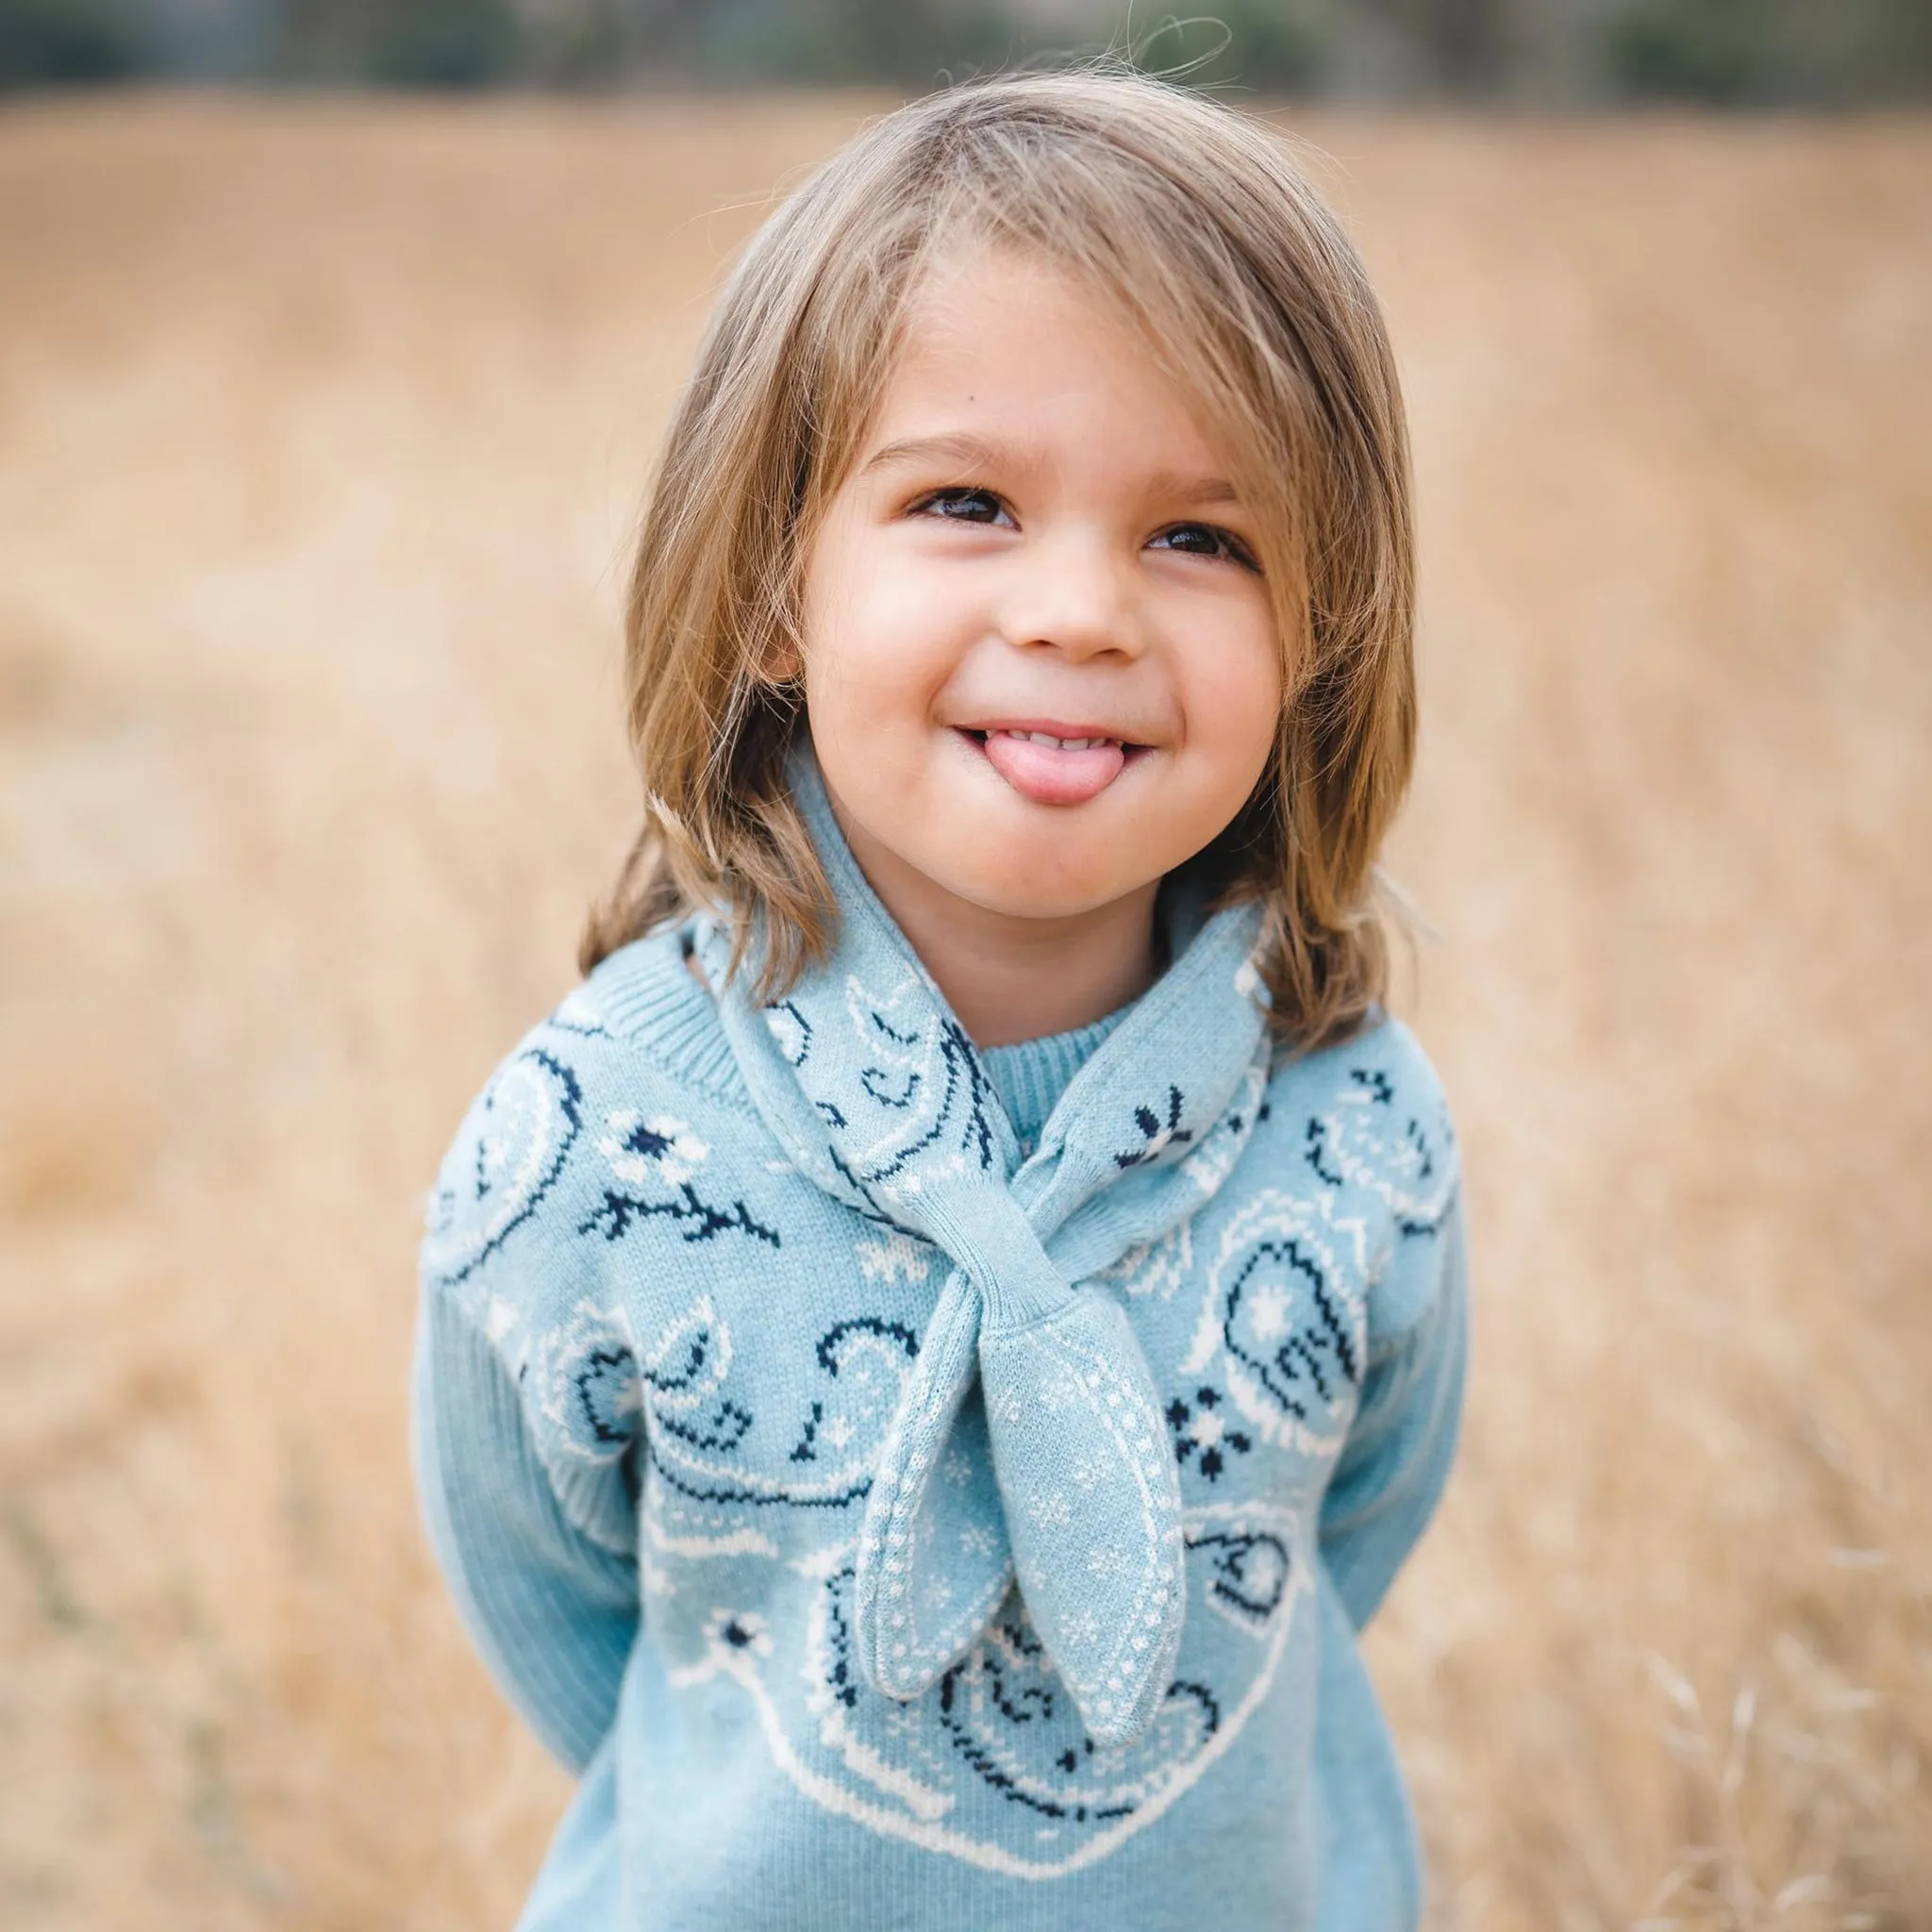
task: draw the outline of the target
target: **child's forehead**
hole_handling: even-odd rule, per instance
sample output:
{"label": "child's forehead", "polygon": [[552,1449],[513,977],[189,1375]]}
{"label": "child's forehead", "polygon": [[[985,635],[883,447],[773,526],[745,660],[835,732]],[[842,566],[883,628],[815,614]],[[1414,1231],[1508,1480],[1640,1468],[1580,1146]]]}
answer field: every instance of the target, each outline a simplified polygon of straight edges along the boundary
{"label": "child's forehead", "polygon": [[951,426],[968,440],[975,420],[1019,416],[1024,428],[1040,429],[1100,393],[1159,422],[1171,440],[1190,443],[1186,458],[1197,466],[1207,462],[1211,403],[1199,381],[1190,381],[1188,345],[1170,335],[1163,344],[1119,290],[1040,248],[976,237],[939,253],[908,293],[892,351],[883,367],[865,441],[874,450],[900,437]]}
{"label": "child's forehead", "polygon": [[968,237],[937,251],[908,288],[891,365],[896,369],[922,358],[955,358],[977,354],[991,334],[1062,325],[1081,331],[1097,343],[1148,353],[1119,295],[1042,249],[994,238]]}

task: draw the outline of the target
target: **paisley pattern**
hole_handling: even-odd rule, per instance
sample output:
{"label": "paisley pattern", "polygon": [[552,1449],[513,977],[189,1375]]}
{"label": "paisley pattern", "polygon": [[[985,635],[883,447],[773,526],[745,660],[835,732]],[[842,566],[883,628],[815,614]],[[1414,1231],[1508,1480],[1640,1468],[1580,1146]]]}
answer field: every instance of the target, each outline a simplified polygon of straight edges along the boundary
{"label": "paisley pattern", "polygon": [[679,1495],[698,1503],[837,1508],[863,1498],[870,1490],[879,1447],[918,1352],[918,1337],[904,1323],[864,1314],[835,1323],[821,1334],[811,1353],[814,1371],[805,1396],[791,1399],[775,1414],[763,1414],[729,1389],[736,1354],[732,1332],[708,1297],[702,1297],[659,1331],[641,1360],[640,1397],[656,1473]]}
{"label": "paisley pattern", "polygon": [[529,1220],[558,1178],[582,1126],[582,1092],[576,1074],[560,1058],[542,1047],[531,1047],[505,1062],[467,1115],[431,1197],[422,1255],[425,1273],[447,1284],[461,1283]]}
{"label": "paisley pattern", "polygon": [[1270,1188],[1257,1193],[1224,1227],[1206,1283],[1192,1344],[1181,1365],[1185,1374],[1219,1374],[1238,1412],[1267,1443],[1305,1455],[1331,1456],[1338,1451],[1356,1408],[1366,1355],[1367,1226],[1360,1219],[1337,1219],[1326,1197],[1314,1201]]}
{"label": "paisley pattern", "polygon": [[1441,1094],[1420,1108],[1402,1103],[1391,1074],[1377,1068],[1351,1069],[1347,1086],[1331,1108],[1308,1120],[1306,1134],[1307,1161],[1320,1179],[1333,1189],[1358,1188],[1370,1192],[1394,1214],[1398,1232],[1406,1236],[1429,1235],[1439,1226],[1455,1194],[1458,1173],[1453,1132]]}
{"label": "paisley pattern", "polygon": [[546,1444],[591,1464],[618,1461],[631,1446],[641,1396],[641,1378],[626,1323],[620,1311],[579,1301],[559,1325],[543,1330],[536,1339],[525,1370],[526,1391],[551,1427],[545,1433]]}
{"label": "paisley pattern", "polygon": [[[1103,1748],[1088,1733],[1017,1593],[1008,1596],[980,1640],[916,1703],[899,1706],[869,1689],[854,1654],[854,1574],[847,1551],[832,1550],[813,1567],[803,1615],[774,1627],[751,1609],[712,1610],[697,1634],[694,1654],[669,1672],[680,1689],[729,1680],[750,1703],[777,1766],[799,1791],[824,1807],[885,1835],[1011,1876],[1049,1880],[1091,1864],[1157,1821],[1231,1749],[1273,1686],[1299,1602],[1312,1580],[1295,1513],[1257,1503],[1192,1509],[1185,1520],[1188,1585],[1194,1608],[1235,1635],[1205,1673],[1174,1675],[1153,1723],[1131,1745]],[[793,1710],[787,1687],[803,1678],[803,1710]]]}

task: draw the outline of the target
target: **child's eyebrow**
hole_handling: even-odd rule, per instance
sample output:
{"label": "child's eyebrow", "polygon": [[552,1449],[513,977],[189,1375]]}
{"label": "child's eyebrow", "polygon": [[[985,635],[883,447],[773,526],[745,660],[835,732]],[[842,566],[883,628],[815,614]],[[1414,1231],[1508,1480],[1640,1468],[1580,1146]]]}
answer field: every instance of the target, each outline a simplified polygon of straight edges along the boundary
{"label": "child's eyebrow", "polygon": [[882,446],[863,464],[863,474],[894,465],[945,459],[977,467],[994,468],[1008,458],[1008,453],[996,444],[967,433],[946,433],[899,440]]}
{"label": "child's eyebrow", "polygon": [[[969,433],[952,432],[897,440],[882,446],[863,463],[860,474],[866,475],[883,468],[940,460],[955,462],[970,468],[1022,470],[1038,467],[1037,460]],[[1219,475],[1187,476],[1163,470],[1147,478],[1147,494],[1203,506],[1238,504],[1241,498],[1232,482]]]}

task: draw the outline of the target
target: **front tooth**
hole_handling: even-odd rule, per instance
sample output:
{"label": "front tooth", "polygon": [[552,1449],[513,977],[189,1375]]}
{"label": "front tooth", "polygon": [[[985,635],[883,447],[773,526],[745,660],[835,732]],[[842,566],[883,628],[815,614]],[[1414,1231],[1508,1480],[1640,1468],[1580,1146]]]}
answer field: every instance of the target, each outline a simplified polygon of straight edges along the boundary
{"label": "front tooth", "polygon": [[1027,734],[1031,741],[1040,744],[1055,748],[1061,748],[1061,741],[1048,734],[1036,731]]}

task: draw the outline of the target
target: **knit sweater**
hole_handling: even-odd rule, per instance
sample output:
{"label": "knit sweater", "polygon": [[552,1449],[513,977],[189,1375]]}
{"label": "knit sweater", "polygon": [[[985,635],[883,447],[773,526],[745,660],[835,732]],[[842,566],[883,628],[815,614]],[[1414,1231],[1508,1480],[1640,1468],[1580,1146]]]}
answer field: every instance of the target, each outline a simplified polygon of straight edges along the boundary
{"label": "knit sweater", "polygon": [[[921,1588],[944,1600],[1005,1527],[1035,1557],[1034,1591],[1059,1592],[1050,1646],[1022,1574],[920,1682],[893,1683],[857,1588],[874,1479],[894,1452],[936,1310],[979,1263],[912,1228],[883,1195],[839,1199],[772,1126],[714,996],[690,968],[702,923],[663,929],[612,955],[505,1059],[464,1120],[431,1196],[415,1378],[415,1461],[430,1538],[467,1625],[508,1699],[582,1780],[520,1922],[525,1932],[859,1932],[1113,1927],[1397,1932],[1420,1920],[1419,1857],[1398,1768],[1356,1640],[1438,1500],[1454,1447],[1464,1368],[1465,1300],[1457,1154],[1440,1090],[1413,1037],[1390,1019],[1323,1053],[1269,1058],[1190,1148],[1166,1048],[1126,1011],[1077,1032],[971,1055],[978,1147],[1013,1186],[1092,1124],[1091,1098],[1138,1075],[1176,1112],[1149,1108],[1116,1158],[1124,1187],[1191,1180],[1201,1199],[1080,1283],[1083,1308],[1116,1312],[1154,1390],[1162,1469],[1178,1486],[1173,1543],[1183,1596],[1149,1712],[1104,1743],[1054,1647],[1102,1640],[1142,1559],[1105,1524],[1111,1468],[1070,1427],[1062,1481],[1041,1489],[1056,1424],[1035,1433],[1027,1493],[968,1478],[983,1442],[958,1424],[943,1457],[962,1497],[990,1497]],[[848,915],[878,943],[883,919],[822,820],[813,826]],[[823,1015],[858,982],[832,971],[815,982]],[[1082,1271],[1058,1234],[1042,1252]],[[1181,934],[1179,973],[1207,936]]]}

